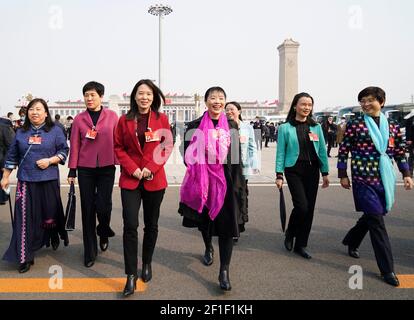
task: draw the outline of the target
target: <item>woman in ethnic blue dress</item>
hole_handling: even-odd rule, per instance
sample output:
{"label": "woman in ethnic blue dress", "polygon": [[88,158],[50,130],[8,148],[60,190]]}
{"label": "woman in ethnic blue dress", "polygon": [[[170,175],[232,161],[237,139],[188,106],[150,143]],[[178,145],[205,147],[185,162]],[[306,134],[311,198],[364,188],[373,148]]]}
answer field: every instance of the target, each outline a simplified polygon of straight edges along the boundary
{"label": "woman in ethnic blue dress", "polygon": [[369,231],[378,266],[385,282],[394,286],[398,286],[399,282],[394,272],[393,258],[390,243],[384,223],[384,216],[391,210],[394,200],[396,177],[391,158],[394,158],[404,178],[404,185],[407,190],[413,189],[413,182],[410,175],[405,155],[405,145],[399,125],[387,119],[381,110],[385,103],[386,94],[380,87],[368,87],[359,93],[358,98],[364,114],[347,123],[343,141],[339,147],[338,162],[337,167],[342,188],[351,189],[351,184],[347,174],[347,165],[349,151],[352,156],[351,165],[353,193],[356,211],[364,213],[357,223],[348,233],[342,243],[348,247],[348,253],[351,257],[359,258],[358,249],[365,235]]}
{"label": "woman in ethnic blue dress", "polygon": [[29,104],[27,110],[27,116],[22,127],[17,132],[6,157],[4,173],[1,182],[1,188],[6,189],[9,185],[9,177],[13,169],[18,167],[17,176],[18,181],[17,185],[15,207],[15,215],[13,227],[13,232],[9,248],[4,255],[3,259],[10,262],[19,263],[19,272],[23,273],[28,271],[34,262],[35,252],[46,244],[47,248],[51,244],[54,251],[59,247],[59,235],[66,247],[68,243],[68,235],[64,228],[64,216],[60,193],[58,164],[64,164],[69,150],[63,131],[52,122],[47,105],[43,99],[34,99]]}

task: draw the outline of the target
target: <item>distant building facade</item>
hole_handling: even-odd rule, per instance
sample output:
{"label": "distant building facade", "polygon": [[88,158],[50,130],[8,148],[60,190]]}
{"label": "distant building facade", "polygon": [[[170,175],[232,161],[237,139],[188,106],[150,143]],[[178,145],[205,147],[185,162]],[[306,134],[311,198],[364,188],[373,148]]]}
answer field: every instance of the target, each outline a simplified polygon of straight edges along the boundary
{"label": "distant building facade", "polygon": [[[205,110],[204,97],[199,95],[181,95],[169,93],[165,95],[166,102],[161,111],[168,116],[170,123],[182,123],[194,120],[201,116]],[[263,117],[279,113],[278,100],[261,102],[256,101],[252,102],[247,101],[241,102],[243,120],[247,121],[251,121],[258,117]],[[74,101],[68,100],[66,101],[57,101],[53,103],[48,102],[50,114],[52,118],[59,113],[63,122],[70,116],[73,118],[86,109],[83,99]],[[114,111],[120,116],[128,112],[130,103],[130,97],[127,93],[121,96],[115,95],[110,95],[108,101],[104,101],[103,106]],[[22,105],[17,105],[15,109],[19,110]]]}

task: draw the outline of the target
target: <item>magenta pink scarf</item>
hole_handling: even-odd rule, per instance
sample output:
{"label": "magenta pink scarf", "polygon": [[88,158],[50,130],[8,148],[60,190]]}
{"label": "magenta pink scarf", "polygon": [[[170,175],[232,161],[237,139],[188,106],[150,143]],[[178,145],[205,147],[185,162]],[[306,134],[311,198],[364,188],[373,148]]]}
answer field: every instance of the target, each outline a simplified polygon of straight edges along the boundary
{"label": "magenta pink scarf", "polygon": [[228,151],[230,144],[230,134],[228,122],[224,113],[221,114],[216,129],[207,112],[205,112],[199,127],[195,131],[193,135],[189,146],[186,151],[185,158],[187,169],[180,192],[181,202],[201,214],[203,210],[204,206],[209,209],[209,216],[211,220],[215,219],[223,206],[227,188],[223,165],[227,157]]}

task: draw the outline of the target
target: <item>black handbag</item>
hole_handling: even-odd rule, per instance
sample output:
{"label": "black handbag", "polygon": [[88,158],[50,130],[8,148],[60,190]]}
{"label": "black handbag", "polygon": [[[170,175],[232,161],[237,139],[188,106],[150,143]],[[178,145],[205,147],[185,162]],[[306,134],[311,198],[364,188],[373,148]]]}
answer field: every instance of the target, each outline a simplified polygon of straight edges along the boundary
{"label": "black handbag", "polygon": [[70,189],[69,191],[65,214],[65,230],[67,231],[71,231],[75,230],[75,226],[76,206],[76,199],[74,183],[72,182],[70,185]]}

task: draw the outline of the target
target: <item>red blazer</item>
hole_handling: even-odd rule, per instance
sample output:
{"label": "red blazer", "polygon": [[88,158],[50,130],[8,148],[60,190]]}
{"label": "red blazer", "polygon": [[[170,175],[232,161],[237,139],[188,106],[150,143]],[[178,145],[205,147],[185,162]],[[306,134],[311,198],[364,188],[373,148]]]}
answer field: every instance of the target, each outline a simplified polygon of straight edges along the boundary
{"label": "red blazer", "polygon": [[[173,140],[167,116],[160,112],[158,120],[156,113],[151,110],[151,117],[148,125],[153,131],[159,134],[161,141],[145,142],[143,150],[136,135],[137,129],[137,124],[136,120],[128,120],[125,115],[120,117],[115,133],[115,152],[121,166],[121,173],[119,182],[119,186],[124,189],[133,190],[137,188],[142,181],[146,191],[158,191],[167,188],[167,181],[164,166],[173,149]],[[132,175],[138,168],[142,169],[145,167],[153,173],[153,180],[139,180]]]}
{"label": "red blazer", "polygon": [[72,169],[79,167],[96,168],[97,164],[101,167],[118,164],[114,151],[114,132],[117,124],[118,118],[117,114],[111,110],[103,108],[96,126],[97,135],[95,140],[87,139],[86,136],[87,131],[92,128],[93,125],[92,120],[87,110],[77,115],[74,120],[72,125],[70,141],[70,151],[68,167]]}

